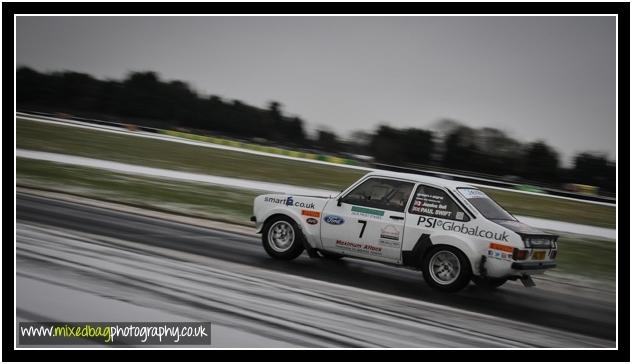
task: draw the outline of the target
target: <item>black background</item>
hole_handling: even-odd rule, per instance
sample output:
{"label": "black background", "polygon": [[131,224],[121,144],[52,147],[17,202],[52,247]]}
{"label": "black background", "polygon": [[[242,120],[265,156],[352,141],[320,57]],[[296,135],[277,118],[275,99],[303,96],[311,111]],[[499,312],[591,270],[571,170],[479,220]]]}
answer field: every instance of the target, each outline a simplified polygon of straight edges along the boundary
{"label": "black background", "polygon": [[[4,193],[5,227],[3,234],[3,297],[2,357],[3,361],[170,361],[349,361],[362,362],[385,361],[480,361],[491,362],[533,361],[596,362],[607,361],[630,362],[629,339],[629,286],[629,200],[629,88],[629,34],[629,3],[3,3],[3,103],[4,155],[7,160],[11,154],[8,150],[12,144],[10,128],[14,119],[14,57],[8,56],[14,53],[14,14],[195,14],[256,14],[430,14],[618,14],[618,109],[618,145],[620,152],[617,162],[619,169],[617,185],[624,187],[617,192],[618,206],[618,349],[570,350],[391,350],[365,350],[361,349],[339,350],[187,350],[14,350],[14,339],[16,331],[14,326],[15,308],[13,303],[14,291],[14,236],[7,226],[8,217],[13,215],[15,223],[15,206],[10,206],[11,197]],[[15,173],[15,157],[12,163],[3,163],[5,192],[9,189],[8,176]]]}

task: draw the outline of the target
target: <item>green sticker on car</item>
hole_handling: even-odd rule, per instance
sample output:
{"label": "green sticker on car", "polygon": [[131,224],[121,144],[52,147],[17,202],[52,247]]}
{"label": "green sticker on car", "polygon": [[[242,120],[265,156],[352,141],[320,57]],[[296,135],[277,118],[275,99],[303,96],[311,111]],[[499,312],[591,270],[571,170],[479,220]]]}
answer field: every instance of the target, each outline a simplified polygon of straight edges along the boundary
{"label": "green sticker on car", "polygon": [[384,216],[384,211],[382,210],[372,209],[363,207],[353,206],[352,207],[351,211],[354,212],[363,213],[378,216]]}

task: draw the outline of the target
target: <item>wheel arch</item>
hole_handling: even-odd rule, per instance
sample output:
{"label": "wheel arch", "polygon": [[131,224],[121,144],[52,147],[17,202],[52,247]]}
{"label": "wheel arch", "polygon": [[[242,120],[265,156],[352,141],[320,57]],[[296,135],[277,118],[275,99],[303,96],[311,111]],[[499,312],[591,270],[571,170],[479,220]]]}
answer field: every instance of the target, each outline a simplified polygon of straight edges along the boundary
{"label": "wheel arch", "polygon": [[451,246],[460,250],[469,260],[472,271],[476,271],[477,264],[480,259],[480,254],[467,242],[454,236],[446,235],[440,235],[432,238],[433,246],[444,245]]}
{"label": "wheel arch", "polygon": [[291,219],[297,225],[299,229],[303,230],[301,219],[297,216],[296,212],[290,210],[280,209],[275,209],[268,212],[264,217],[261,225],[257,233],[261,233],[265,224],[269,222],[271,218],[280,217],[286,217]]}
{"label": "wheel arch", "polygon": [[464,241],[453,236],[441,235],[432,236],[429,234],[422,234],[415,244],[412,251],[403,251],[402,254],[403,265],[419,268],[425,256],[433,247],[440,246],[451,246],[460,250],[468,259],[470,263],[472,271],[475,271],[476,264],[480,258],[475,250],[468,244]]}

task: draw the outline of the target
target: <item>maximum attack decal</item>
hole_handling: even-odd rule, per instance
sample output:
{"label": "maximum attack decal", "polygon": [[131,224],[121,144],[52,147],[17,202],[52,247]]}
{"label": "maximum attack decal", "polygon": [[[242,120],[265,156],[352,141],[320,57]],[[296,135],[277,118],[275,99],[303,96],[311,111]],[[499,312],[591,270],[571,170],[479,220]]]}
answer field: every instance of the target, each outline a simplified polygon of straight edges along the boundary
{"label": "maximum attack decal", "polygon": [[357,243],[348,241],[340,240],[336,240],[336,246],[342,249],[355,252],[377,256],[382,256],[382,247],[372,245],[363,243]]}
{"label": "maximum attack decal", "polygon": [[315,207],[315,203],[311,202],[297,201],[295,201],[293,196],[288,196],[287,198],[283,198],[267,197],[264,198],[264,202],[269,202],[277,204],[283,204],[281,205],[291,206],[309,209],[313,209]]}
{"label": "maximum attack decal", "polygon": [[428,228],[440,228],[446,231],[458,232],[467,235],[475,236],[489,239],[500,240],[507,242],[509,237],[506,232],[499,233],[479,228],[478,226],[474,227],[468,227],[463,223],[456,223],[452,221],[444,221],[434,218],[427,218],[421,215],[418,220],[417,225],[422,225]]}

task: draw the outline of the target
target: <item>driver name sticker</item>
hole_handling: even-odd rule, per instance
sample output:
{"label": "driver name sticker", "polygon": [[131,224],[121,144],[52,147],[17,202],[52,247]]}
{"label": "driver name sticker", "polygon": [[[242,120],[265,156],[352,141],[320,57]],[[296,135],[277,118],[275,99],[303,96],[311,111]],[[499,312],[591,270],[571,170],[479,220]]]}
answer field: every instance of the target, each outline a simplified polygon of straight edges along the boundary
{"label": "driver name sticker", "polygon": [[449,203],[446,201],[444,196],[440,194],[434,194],[422,192],[416,194],[411,211],[432,216],[446,218],[452,218],[453,213],[450,209]]}

